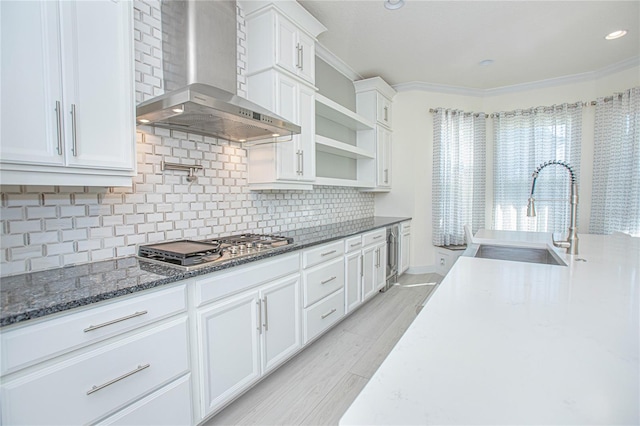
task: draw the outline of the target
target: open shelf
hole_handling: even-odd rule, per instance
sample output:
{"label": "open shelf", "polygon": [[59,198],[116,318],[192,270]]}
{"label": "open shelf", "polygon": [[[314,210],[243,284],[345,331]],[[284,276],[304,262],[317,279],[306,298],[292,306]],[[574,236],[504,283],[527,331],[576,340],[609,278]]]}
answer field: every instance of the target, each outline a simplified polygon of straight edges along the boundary
{"label": "open shelf", "polygon": [[371,151],[352,145],[329,138],[320,135],[316,135],[316,149],[319,151],[344,157],[356,159],[361,159],[366,158],[371,159],[375,159],[375,152]]}
{"label": "open shelf", "polygon": [[313,185],[337,186],[346,187],[368,188],[372,188],[376,185],[372,182],[363,181],[359,180],[343,179],[323,177],[317,177]]}
{"label": "open shelf", "polygon": [[320,116],[353,130],[366,130],[374,128],[375,124],[364,118],[356,113],[333,101],[318,93],[316,93],[316,115]]}

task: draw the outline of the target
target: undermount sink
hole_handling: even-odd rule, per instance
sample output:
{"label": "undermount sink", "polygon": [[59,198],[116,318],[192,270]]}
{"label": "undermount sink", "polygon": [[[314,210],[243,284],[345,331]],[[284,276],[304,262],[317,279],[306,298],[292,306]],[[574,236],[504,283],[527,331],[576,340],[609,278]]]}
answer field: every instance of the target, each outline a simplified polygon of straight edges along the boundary
{"label": "undermount sink", "polygon": [[481,244],[473,257],[491,259],[544,264],[563,266],[568,265],[559,257],[557,253],[552,250],[545,248],[538,248],[511,246],[505,246]]}

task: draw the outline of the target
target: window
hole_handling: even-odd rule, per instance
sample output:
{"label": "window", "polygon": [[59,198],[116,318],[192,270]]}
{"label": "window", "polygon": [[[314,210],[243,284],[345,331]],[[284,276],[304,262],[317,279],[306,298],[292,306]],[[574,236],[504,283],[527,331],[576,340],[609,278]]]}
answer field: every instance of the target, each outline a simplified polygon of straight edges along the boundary
{"label": "window", "polygon": [[433,244],[438,246],[461,245],[465,243],[464,234],[464,224],[471,225],[473,232],[484,227],[485,195],[485,177],[486,117],[484,113],[476,114],[453,110],[437,109],[434,114],[433,195],[432,211],[433,217]]}
{"label": "window", "polygon": [[596,101],[595,121],[593,182],[592,205],[589,232],[600,234],[609,234],[617,231],[640,236],[640,86],[608,98],[601,98]]}
{"label": "window", "polygon": [[582,103],[576,103],[493,114],[494,136],[494,173],[493,228],[499,230],[512,230],[554,232],[566,232],[569,224],[569,206],[570,175],[563,166],[550,166],[541,171],[537,180],[535,194],[537,215],[534,219],[526,216],[527,202],[531,188],[532,174],[539,165],[547,161],[556,160],[570,163],[579,180],[582,114]]}

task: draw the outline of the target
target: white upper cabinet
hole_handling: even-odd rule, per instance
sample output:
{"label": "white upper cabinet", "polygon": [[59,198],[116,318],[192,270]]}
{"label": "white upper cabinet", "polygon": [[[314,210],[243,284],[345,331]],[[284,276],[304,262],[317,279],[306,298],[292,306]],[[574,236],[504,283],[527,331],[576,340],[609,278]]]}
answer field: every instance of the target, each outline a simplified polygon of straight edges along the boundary
{"label": "white upper cabinet", "polygon": [[2,66],[0,172],[3,184],[32,184],[100,186],[130,186],[135,169],[135,141],[132,30],[132,3],[125,1],[65,1],[15,2],[1,2],[1,20]]}
{"label": "white upper cabinet", "polygon": [[240,1],[245,12],[247,23],[247,44],[249,53],[247,60],[247,75],[258,73],[273,67],[287,72],[311,84],[315,83],[315,37],[327,29],[294,1],[280,1],[276,3],[257,1]]}
{"label": "white upper cabinet", "polygon": [[252,101],[301,126],[301,133],[288,140],[248,147],[248,187],[253,190],[290,189],[311,190],[316,177],[315,120],[315,36],[327,29],[295,1],[279,1],[274,3],[262,1],[239,1],[245,13],[247,29],[247,98]]}
{"label": "white upper cabinet", "polygon": [[392,99],[396,91],[379,77],[354,82],[356,93],[356,106],[358,114],[376,123],[376,130],[373,136],[376,153],[375,178],[376,186],[368,191],[391,191],[392,169]]}

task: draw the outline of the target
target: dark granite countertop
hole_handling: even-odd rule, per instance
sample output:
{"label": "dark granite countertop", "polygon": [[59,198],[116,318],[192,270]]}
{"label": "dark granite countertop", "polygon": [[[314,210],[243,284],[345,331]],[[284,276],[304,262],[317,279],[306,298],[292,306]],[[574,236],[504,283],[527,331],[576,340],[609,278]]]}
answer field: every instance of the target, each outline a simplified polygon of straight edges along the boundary
{"label": "dark granite countertop", "polygon": [[189,272],[170,267],[142,261],[135,256],[118,259],[0,278],[0,327],[87,305],[209,273],[321,244],[408,220],[411,218],[382,217],[373,217],[363,219],[320,226],[299,229],[280,233],[294,238],[294,243],[268,252],[217,263]]}

